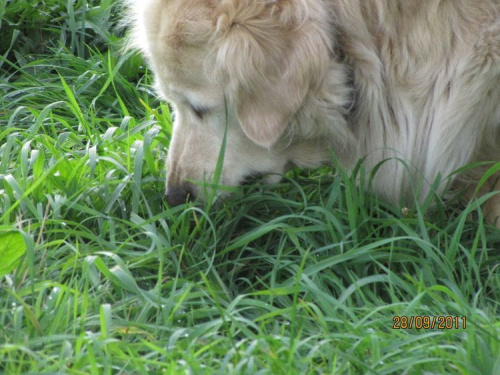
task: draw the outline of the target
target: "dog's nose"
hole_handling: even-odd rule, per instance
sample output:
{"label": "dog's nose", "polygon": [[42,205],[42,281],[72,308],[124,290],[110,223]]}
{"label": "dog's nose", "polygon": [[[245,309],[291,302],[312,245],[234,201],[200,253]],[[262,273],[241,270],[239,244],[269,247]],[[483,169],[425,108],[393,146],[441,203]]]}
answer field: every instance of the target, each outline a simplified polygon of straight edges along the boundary
{"label": "dog's nose", "polygon": [[189,201],[193,201],[195,197],[194,194],[190,188],[186,186],[171,187],[167,189],[165,197],[167,201],[170,206],[177,206],[185,203]]}

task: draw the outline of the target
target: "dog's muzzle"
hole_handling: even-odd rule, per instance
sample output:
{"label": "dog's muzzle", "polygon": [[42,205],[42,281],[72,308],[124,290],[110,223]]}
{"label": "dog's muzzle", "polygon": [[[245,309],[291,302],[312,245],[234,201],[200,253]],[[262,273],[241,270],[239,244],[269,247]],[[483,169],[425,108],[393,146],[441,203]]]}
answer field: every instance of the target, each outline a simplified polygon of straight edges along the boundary
{"label": "dog's muzzle", "polygon": [[167,203],[171,206],[178,206],[186,203],[187,202],[191,202],[195,200],[195,195],[192,190],[188,185],[184,185],[180,186],[170,187],[167,190],[165,195]]}

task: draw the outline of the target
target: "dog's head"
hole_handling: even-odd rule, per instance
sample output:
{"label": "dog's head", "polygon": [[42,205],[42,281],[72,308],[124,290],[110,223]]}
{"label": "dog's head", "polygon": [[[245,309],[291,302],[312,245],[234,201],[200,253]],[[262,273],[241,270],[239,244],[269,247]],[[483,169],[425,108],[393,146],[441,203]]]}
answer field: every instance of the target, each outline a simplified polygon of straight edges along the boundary
{"label": "dog's head", "polygon": [[339,144],[346,143],[349,137],[341,112],[348,98],[343,70],[332,57],[331,17],[322,0],[129,0],[133,21],[132,44],[142,51],[155,74],[158,92],[173,106],[175,119],[172,138],[167,161],[167,200],[172,204],[179,204],[202,193],[199,182],[211,181],[225,138],[224,160],[219,185],[237,185],[253,174],[268,174],[267,182],[277,181],[289,163],[304,166],[317,165],[329,158],[328,148],[331,144],[332,133]]}

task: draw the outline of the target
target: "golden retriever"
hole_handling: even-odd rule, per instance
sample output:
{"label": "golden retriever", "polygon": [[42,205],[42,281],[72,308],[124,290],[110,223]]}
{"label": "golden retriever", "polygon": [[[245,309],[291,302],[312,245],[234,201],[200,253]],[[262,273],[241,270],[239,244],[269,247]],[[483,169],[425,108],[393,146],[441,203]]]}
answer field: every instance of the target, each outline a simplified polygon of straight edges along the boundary
{"label": "golden retriever", "polygon": [[[424,199],[431,190],[440,193],[447,187],[475,190],[485,166],[458,175],[454,171],[470,163],[500,160],[500,0],[126,0],[132,25],[131,44],[142,52],[155,74],[157,92],[173,106],[175,119],[167,163],[166,200],[174,206],[196,197],[203,199],[203,189],[197,181],[211,180],[225,139],[223,166],[219,184],[236,186],[253,174],[265,174],[268,182],[277,182],[288,166],[313,167],[332,161],[332,153],[347,170],[363,157],[366,174],[376,169],[373,185],[375,192],[390,201],[400,203]],[[500,199],[494,197],[487,202],[486,214],[492,222],[500,213]],[[494,181],[481,189],[483,194],[496,185]]]}

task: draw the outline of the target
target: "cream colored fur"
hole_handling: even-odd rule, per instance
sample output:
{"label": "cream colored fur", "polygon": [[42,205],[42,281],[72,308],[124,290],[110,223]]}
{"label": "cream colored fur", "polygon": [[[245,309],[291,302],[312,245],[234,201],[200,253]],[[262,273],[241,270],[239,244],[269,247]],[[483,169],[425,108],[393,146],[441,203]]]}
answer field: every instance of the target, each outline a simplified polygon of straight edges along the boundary
{"label": "cream colored fur", "polygon": [[[268,181],[277,181],[290,163],[307,168],[331,161],[331,151],[347,169],[363,157],[368,171],[379,167],[373,182],[375,191],[386,199],[401,204],[424,198],[437,178],[443,179],[438,192],[448,186],[473,190],[484,168],[456,176],[452,173],[460,167],[475,162],[500,160],[500,0],[132,0],[128,0],[132,25],[132,45],[142,51],[155,74],[158,91],[175,109],[174,131],[167,162],[167,200],[178,204],[189,195],[201,195],[201,188],[194,182],[210,179],[213,174],[226,128],[227,139],[221,184],[236,185],[254,173],[268,173]],[[492,198],[486,211],[492,220],[500,211],[500,200]]]}

